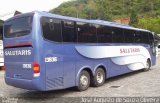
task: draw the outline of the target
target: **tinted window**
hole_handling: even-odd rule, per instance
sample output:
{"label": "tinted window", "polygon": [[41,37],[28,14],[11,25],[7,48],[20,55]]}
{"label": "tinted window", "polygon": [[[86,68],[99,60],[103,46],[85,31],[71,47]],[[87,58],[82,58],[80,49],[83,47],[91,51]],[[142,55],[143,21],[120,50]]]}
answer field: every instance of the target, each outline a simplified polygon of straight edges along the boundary
{"label": "tinted window", "polygon": [[148,32],[140,32],[140,33],[142,37],[143,43],[149,44],[149,39]]}
{"label": "tinted window", "polygon": [[12,37],[17,37],[26,35],[30,33],[32,26],[32,16],[25,16],[27,17],[22,17],[13,19],[6,22],[5,21],[4,29],[4,33],[5,37],[9,38]]}
{"label": "tinted window", "polygon": [[77,40],[76,31],[75,22],[71,21],[63,21],[63,29],[62,30],[63,42],[76,42]]}
{"label": "tinted window", "polygon": [[96,29],[95,25],[85,23],[79,22],[77,22],[77,26],[78,38],[78,42],[89,43],[96,43],[97,42],[96,33]]}
{"label": "tinted window", "polygon": [[149,37],[147,32],[137,31],[135,37],[135,43],[147,43],[148,45],[149,41]]}
{"label": "tinted window", "polygon": [[143,42],[143,38],[141,34],[140,35],[140,31],[137,31],[135,35],[135,43],[142,43]]}
{"label": "tinted window", "polygon": [[99,26],[97,29],[97,33],[98,43],[111,43],[112,41],[112,32],[111,27],[103,26]]}
{"label": "tinted window", "polygon": [[42,29],[44,38],[52,41],[61,42],[62,41],[61,30],[61,21],[58,19],[56,19],[45,17],[44,16],[41,20]]}
{"label": "tinted window", "polygon": [[135,31],[124,29],[124,33],[123,31],[124,35],[125,43],[134,43],[134,41]]}
{"label": "tinted window", "polygon": [[113,38],[113,43],[123,43],[124,42],[123,29],[119,28],[114,28],[116,27],[112,28],[113,32],[113,37],[112,40]]}

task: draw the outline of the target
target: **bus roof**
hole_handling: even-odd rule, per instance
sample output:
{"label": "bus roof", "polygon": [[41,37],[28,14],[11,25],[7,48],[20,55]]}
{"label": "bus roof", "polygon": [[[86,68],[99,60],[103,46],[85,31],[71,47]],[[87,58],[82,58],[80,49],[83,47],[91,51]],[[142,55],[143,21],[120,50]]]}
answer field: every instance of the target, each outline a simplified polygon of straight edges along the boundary
{"label": "bus roof", "polygon": [[108,21],[100,20],[92,20],[82,19],[73,17],[58,15],[59,14],[54,14],[42,11],[35,11],[28,13],[20,14],[14,17],[21,16],[35,13],[36,15],[36,13],[40,16],[52,17],[61,19],[66,20],[74,21],[81,22],[89,23],[93,24],[102,25],[113,27],[122,28],[127,29],[140,31],[151,32],[151,31],[144,29],[136,28],[128,25],[122,24],[117,23]]}

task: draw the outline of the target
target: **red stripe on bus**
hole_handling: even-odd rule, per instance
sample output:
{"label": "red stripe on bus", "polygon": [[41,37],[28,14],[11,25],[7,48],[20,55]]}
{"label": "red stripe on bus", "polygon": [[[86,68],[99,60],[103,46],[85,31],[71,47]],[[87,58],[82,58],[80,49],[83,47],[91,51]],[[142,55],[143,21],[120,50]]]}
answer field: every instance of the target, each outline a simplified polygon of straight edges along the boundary
{"label": "red stripe on bus", "polygon": [[31,46],[32,48],[32,44],[17,44],[15,45],[10,45],[3,47],[5,48],[9,48],[20,47]]}

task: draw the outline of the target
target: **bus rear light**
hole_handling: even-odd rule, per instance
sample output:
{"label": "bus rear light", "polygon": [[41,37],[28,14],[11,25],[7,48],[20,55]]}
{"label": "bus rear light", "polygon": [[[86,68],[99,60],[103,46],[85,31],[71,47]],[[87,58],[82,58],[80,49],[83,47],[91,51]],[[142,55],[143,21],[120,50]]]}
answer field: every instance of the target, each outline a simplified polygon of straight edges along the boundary
{"label": "bus rear light", "polygon": [[33,69],[34,75],[34,77],[39,77],[40,75],[40,65],[38,63],[34,63]]}

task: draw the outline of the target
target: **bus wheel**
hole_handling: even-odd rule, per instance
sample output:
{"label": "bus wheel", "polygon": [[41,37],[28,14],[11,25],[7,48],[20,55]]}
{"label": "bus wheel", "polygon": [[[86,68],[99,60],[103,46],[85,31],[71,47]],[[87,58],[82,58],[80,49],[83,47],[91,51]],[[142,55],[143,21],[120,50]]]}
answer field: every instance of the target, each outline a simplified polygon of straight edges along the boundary
{"label": "bus wheel", "polygon": [[98,68],[95,73],[95,75],[93,81],[92,80],[93,84],[92,82],[93,85],[93,86],[98,87],[103,85],[105,81],[105,72],[102,68]]}
{"label": "bus wheel", "polygon": [[150,60],[147,60],[146,64],[146,68],[142,69],[145,71],[149,71],[150,70],[151,64]]}
{"label": "bus wheel", "polygon": [[88,89],[90,85],[90,77],[89,73],[85,70],[84,70],[82,71],[81,72],[79,78],[79,83],[77,87],[77,88],[79,91],[83,91]]}

